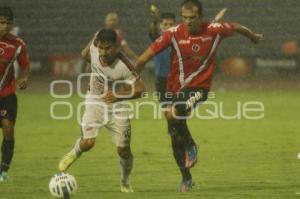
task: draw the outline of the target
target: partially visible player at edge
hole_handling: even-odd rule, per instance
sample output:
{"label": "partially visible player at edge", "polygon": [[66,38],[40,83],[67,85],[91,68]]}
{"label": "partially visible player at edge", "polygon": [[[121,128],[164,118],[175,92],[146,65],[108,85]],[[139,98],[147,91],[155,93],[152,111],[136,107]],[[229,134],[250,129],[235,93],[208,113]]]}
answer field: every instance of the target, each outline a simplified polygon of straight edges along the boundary
{"label": "partially visible player at edge", "polygon": [[[113,140],[117,147],[117,151],[120,157],[121,175],[120,183],[121,191],[127,193],[134,192],[129,182],[129,176],[131,172],[133,164],[133,157],[130,146],[131,134],[131,129],[128,108],[125,103],[119,103],[119,101],[136,98],[140,97],[145,88],[143,83],[133,70],[133,65],[131,65],[127,58],[121,54],[116,32],[111,29],[101,29],[82,52],[83,58],[91,63],[92,70],[90,80],[90,88],[85,101],[85,110],[82,121],[81,136],[76,143],[74,147],[59,163],[59,170],[63,172],[67,170],[82,153],[88,151],[93,148],[100,128],[105,127],[109,130],[112,136]],[[119,85],[122,80],[131,84],[118,89],[113,92],[115,86]],[[106,92],[105,86],[108,86],[108,91]]]}
{"label": "partially visible player at edge", "polygon": [[[153,59],[154,63],[155,77],[155,86],[158,97],[162,105],[165,105],[167,93],[167,77],[169,72],[170,60],[171,49],[170,47],[157,54]],[[150,10],[151,12],[151,23],[149,29],[149,36],[152,42],[153,42],[163,34],[163,32],[167,31],[167,30],[175,25],[175,16],[173,13],[167,12],[160,13],[157,7],[153,5],[152,5]]]}
{"label": "partially visible player at edge", "polygon": [[120,43],[121,50],[126,56],[135,61],[138,57],[134,51],[130,48],[126,40],[125,39],[124,34],[122,30],[119,26],[119,18],[118,14],[114,12],[111,12],[107,14],[105,20],[105,28],[112,29],[116,31],[117,35],[118,42]]}
{"label": "partially visible player at edge", "polygon": [[171,66],[168,78],[168,91],[173,92],[172,105],[167,108],[165,112],[166,117],[171,130],[169,133],[171,137],[173,152],[175,158],[182,175],[182,180],[179,187],[179,192],[186,192],[190,190],[193,184],[190,169],[197,161],[197,147],[191,135],[186,122],[186,117],[192,109],[201,102],[205,101],[211,86],[212,77],[216,66],[215,56],[217,48],[223,39],[232,36],[235,32],[249,39],[254,43],[258,42],[262,39],[262,35],[255,33],[248,28],[237,23],[215,23],[204,21],[203,16],[202,5],[200,1],[196,0],[184,0],[181,6],[182,23],[166,32],[154,42],[150,46],[139,58],[136,64],[135,68],[138,73],[142,71],[145,65],[151,58],[170,46],[172,47]]}
{"label": "partially visible player at edge", "polygon": [[[15,143],[14,134],[14,128],[16,120],[17,114],[17,98],[15,94],[16,88],[23,89],[27,88],[27,83],[29,75],[29,70],[30,64],[26,46],[24,42],[20,38],[15,36],[9,33],[13,29],[13,24],[14,16],[12,10],[8,7],[0,7],[0,126],[3,132],[3,138],[1,150],[2,154],[1,158],[0,179],[0,183],[9,180],[7,173],[14,154],[14,147]],[[22,77],[19,78],[17,83],[14,76],[14,69],[13,62],[17,61],[23,72]]]}

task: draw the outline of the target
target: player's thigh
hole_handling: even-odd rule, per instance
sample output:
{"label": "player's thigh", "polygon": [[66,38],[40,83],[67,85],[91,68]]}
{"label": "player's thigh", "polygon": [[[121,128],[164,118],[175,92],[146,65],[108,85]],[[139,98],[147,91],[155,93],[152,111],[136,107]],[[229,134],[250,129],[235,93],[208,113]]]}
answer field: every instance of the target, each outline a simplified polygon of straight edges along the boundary
{"label": "player's thigh", "polygon": [[114,113],[113,115],[106,126],[111,134],[112,136],[112,140],[115,144],[117,147],[121,147],[121,148],[130,146],[131,136],[131,125],[128,112],[124,111],[122,112]]}
{"label": "player's thigh", "polygon": [[107,112],[106,114],[104,110],[103,112],[103,108],[97,104],[91,104],[93,103],[89,104],[86,104],[85,109],[82,120],[81,127],[82,138],[84,139],[88,139],[95,138],[98,136],[98,132],[100,128],[104,126],[107,122]]}
{"label": "player's thigh", "polygon": [[184,88],[173,97],[173,106],[172,104],[173,111],[171,112],[177,112],[175,113],[179,116],[188,116],[192,109],[193,109],[198,106],[202,103],[207,100],[208,92],[208,90],[201,88]]}
{"label": "player's thigh", "polygon": [[13,126],[15,124],[17,116],[17,109],[18,107],[17,98],[15,94],[1,98],[0,101],[0,126],[6,128]]}

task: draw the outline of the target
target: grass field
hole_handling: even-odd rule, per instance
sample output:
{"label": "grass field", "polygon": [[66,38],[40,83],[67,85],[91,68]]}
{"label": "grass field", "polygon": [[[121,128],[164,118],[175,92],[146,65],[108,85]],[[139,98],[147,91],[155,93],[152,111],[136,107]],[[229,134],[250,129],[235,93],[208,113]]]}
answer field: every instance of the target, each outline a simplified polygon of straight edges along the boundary
{"label": "grass field", "polygon": [[[149,199],[201,198],[205,199],[220,198],[232,199],[237,198],[276,198],[280,199],[295,198],[300,198],[300,161],[296,157],[300,149],[299,117],[300,105],[300,92],[296,91],[250,91],[244,92],[236,91],[217,93],[215,101],[223,101],[226,113],[234,113],[236,102],[249,100],[262,101],[265,106],[265,117],[260,120],[230,120],[218,119],[201,121],[194,119],[189,121],[190,128],[201,149],[199,157],[200,162],[192,171],[196,185],[192,192],[185,194],[180,194],[176,192],[180,178],[172,156],[169,138],[166,132],[166,126],[164,120],[153,120],[148,109],[143,109],[141,119],[132,121],[133,129],[132,147],[135,158],[134,170],[131,181],[136,193],[126,195],[119,192],[119,164],[115,149],[111,142],[109,134],[104,129],[98,138],[96,146],[93,151],[85,155],[68,171],[76,177],[79,187],[78,191],[72,199],[116,199],[120,198]],[[79,134],[79,127],[76,122],[76,116],[69,120],[59,121],[52,120],[49,113],[50,104],[55,100],[47,94],[21,94],[19,98],[19,111],[17,128],[15,157],[10,172],[12,181],[0,185],[0,199],[48,199],[52,198],[48,190],[48,184],[51,176],[57,172],[57,164],[62,155],[69,151]],[[73,97],[69,100],[75,107],[82,99]]]}

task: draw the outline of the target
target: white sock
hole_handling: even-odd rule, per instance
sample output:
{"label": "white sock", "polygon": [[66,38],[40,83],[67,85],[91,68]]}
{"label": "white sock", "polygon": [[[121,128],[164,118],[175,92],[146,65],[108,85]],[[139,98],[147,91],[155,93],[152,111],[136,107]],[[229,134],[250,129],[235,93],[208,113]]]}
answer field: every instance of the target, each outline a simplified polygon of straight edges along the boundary
{"label": "white sock", "polygon": [[80,156],[82,153],[82,151],[80,147],[80,142],[82,138],[81,138],[77,139],[77,140],[72,150],[72,151],[76,157]]}
{"label": "white sock", "polygon": [[126,159],[122,158],[120,158],[121,174],[121,183],[125,185],[127,185],[129,183],[129,179],[128,179],[133,167],[133,157],[131,154],[130,157]]}

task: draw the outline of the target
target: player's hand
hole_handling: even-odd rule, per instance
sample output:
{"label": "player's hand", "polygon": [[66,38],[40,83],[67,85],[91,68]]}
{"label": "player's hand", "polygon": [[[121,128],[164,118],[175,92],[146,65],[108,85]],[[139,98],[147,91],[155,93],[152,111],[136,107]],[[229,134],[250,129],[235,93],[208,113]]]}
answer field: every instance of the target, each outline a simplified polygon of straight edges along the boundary
{"label": "player's hand", "polygon": [[254,33],[253,36],[253,38],[251,39],[253,43],[257,44],[259,42],[263,39],[263,34]]}
{"label": "player's hand", "polygon": [[150,12],[152,16],[152,17],[157,18],[159,18],[159,9],[153,4],[151,4],[150,8]]}
{"label": "player's hand", "polygon": [[102,98],[103,101],[107,103],[112,103],[117,101],[118,100],[114,94],[111,90],[108,90],[105,96],[103,97]]}
{"label": "player's hand", "polygon": [[22,90],[27,88],[28,78],[21,78],[17,80],[17,84],[18,88]]}

